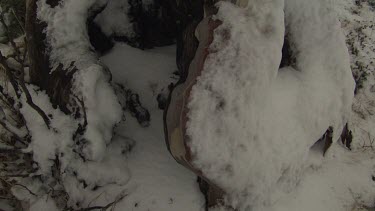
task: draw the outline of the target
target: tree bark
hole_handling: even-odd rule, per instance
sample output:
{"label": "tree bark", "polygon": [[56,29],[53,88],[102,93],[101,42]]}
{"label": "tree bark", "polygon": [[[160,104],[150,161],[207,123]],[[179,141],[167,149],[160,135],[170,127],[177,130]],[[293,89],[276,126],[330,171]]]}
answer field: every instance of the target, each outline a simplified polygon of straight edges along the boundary
{"label": "tree bark", "polygon": [[[37,14],[37,0],[26,0],[26,20],[25,25],[26,37],[28,44],[28,52],[30,68],[29,70],[30,74],[30,82],[35,85],[46,91],[46,92],[50,98],[52,104],[55,108],[59,107],[64,113],[68,114],[72,113],[69,107],[73,74],[78,70],[74,66],[74,62],[68,70],[63,69],[62,65],[59,66],[51,73],[48,51],[48,46],[44,32],[47,25],[38,19]],[[47,2],[52,7],[57,6],[60,0],[48,0]]]}
{"label": "tree bark", "polygon": [[45,43],[46,37],[43,31],[47,25],[44,23],[39,21],[37,17],[37,0],[26,0],[26,19],[25,24],[26,36],[28,44],[28,51],[30,67],[30,78],[31,82],[42,87],[46,87],[47,81],[44,79],[47,79],[50,71],[49,64],[49,59],[48,55],[46,51],[46,45]]}

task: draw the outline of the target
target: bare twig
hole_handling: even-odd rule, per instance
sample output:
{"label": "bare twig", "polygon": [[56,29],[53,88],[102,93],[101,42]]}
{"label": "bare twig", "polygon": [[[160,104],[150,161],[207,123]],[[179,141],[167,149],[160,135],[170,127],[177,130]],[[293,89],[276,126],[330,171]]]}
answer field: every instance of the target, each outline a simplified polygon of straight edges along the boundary
{"label": "bare twig", "polygon": [[25,186],[21,184],[16,183],[18,184],[13,184],[13,186],[19,186],[25,189],[31,194],[34,196],[37,196],[37,194],[36,194],[30,190],[30,189]]}
{"label": "bare twig", "polygon": [[[24,80],[23,75],[23,73],[19,79],[18,84],[12,72],[12,70],[8,65],[6,61],[4,56],[3,56],[0,51],[0,63],[6,71],[8,77],[16,92],[17,94],[18,90],[19,90],[17,85],[21,85],[20,86],[26,98],[26,102],[42,117],[48,129],[50,129],[50,120],[43,110],[33,102],[32,97],[26,86]],[[20,98],[20,94],[18,92],[17,97]]]}
{"label": "bare twig", "polygon": [[124,194],[120,195],[120,196],[116,198],[116,200],[110,203],[105,206],[96,206],[85,208],[78,210],[76,211],[86,211],[97,210],[104,211],[108,210],[111,207],[115,205],[129,194]]}
{"label": "bare twig", "polygon": [[33,109],[39,113],[39,114],[43,119],[48,129],[50,129],[50,120],[44,111],[38,106],[34,103],[30,94],[25,84],[23,79],[20,79],[20,85],[26,97],[26,101]]}
{"label": "bare twig", "polygon": [[38,196],[28,188],[25,186],[21,184],[15,183],[17,184],[12,184],[7,181],[4,179],[0,177],[0,181],[1,180],[8,185],[9,185],[9,187],[19,186],[25,189],[31,194],[35,196]]}
{"label": "bare twig", "polygon": [[19,25],[19,26],[21,29],[24,35],[25,33],[25,29],[23,25],[16,14],[14,10],[14,9],[11,8],[10,10],[12,13],[14,17]]}
{"label": "bare twig", "polygon": [[25,145],[26,145],[28,144],[24,142],[22,137],[21,137],[14,131],[8,127],[8,124],[0,120],[0,124],[1,126],[12,134],[13,134],[13,135],[16,139],[18,141]]}
{"label": "bare twig", "polygon": [[98,199],[104,192],[101,192],[101,193],[89,202],[88,207],[90,207],[91,203]]}
{"label": "bare twig", "polygon": [[375,141],[374,137],[372,140],[371,136],[372,136],[369,131],[363,130],[365,129],[360,128],[362,131],[366,133],[369,140],[369,144],[367,145],[366,146],[366,142],[367,141],[363,140],[363,143],[361,147],[365,150],[362,151],[364,151],[368,148],[372,149],[372,150],[374,149],[374,145],[373,145]]}

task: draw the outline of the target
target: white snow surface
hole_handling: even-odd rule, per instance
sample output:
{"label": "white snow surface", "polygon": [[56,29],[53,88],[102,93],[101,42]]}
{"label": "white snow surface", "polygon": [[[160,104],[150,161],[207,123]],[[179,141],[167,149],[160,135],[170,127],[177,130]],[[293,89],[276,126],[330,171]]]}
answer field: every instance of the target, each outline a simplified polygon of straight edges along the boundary
{"label": "white snow surface", "polygon": [[[227,203],[242,210],[262,210],[293,189],[298,183],[307,166],[310,147],[325,133],[330,125],[334,128],[334,140],[338,139],[344,125],[349,119],[354,91],[354,82],[351,72],[348,52],[340,25],[328,2],[324,0],[315,1],[305,0],[279,0],[275,1],[249,0],[246,8],[242,8],[227,2],[219,2],[219,10],[216,18],[224,23],[214,31],[214,40],[210,48],[213,53],[208,56],[202,73],[192,91],[189,106],[189,120],[187,126],[187,132],[191,139],[189,144],[195,157],[194,164],[210,179],[228,192]],[[291,39],[297,62],[296,67],[286,67],[279,70],[285,27]]]}
{"label": "white snow surface", "polygon": [[151,117],[150,127],[142,128],[130,114],[126,112],[126,121],[120,124],[116,130],[115,141],[128,142],[132,139],[135,143],[134,148],[127,157],[127,161],[128,167],[131,173],[131,178],[125,187],[129,191],[129,195],[117,205],[115,210],[121,211],[126,210],[143,211],[147,210],[158,211],[173,211],[177,210],[182,211],[199,211],[204,209],[204,199],[200,191],[194,174],[177,163],[170,154],[167,149],[165,143],[163,129],[162,111],[158,107],[156,99],[158,93],[172,82],[176,82],[176,78],[173,77],[173,73],[177,68],[175,62],[175,46],[165,47],[144,51],[130,47],[124,44],[116,44],[113,50],[109,53],[101,58],[103,62],[109,67],[112,72],[114,77],[114,81],[122,84],[127,88],[140,95],[141,104],[150,111]]}

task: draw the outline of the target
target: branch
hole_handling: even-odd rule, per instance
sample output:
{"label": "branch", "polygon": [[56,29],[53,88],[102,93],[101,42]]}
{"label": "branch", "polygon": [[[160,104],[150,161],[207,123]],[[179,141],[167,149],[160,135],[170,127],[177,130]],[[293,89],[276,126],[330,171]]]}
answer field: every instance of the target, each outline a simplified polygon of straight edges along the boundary
{"label": "branch", "polygon": [[17,139],[18,140],[22,143],[28,145],[25,142],[21,141],[23,138],[24,137],[28,134],[27,131],[24,131],[11,125],[10,123],[2,121],[1,119],[0,121],[0,125],[5,129],[14,135]]}
{"label": "branch", "polygon": [[[19,84],[26,97],[26,101],[33,109],[39,113],[39,114],[43,119],[48,129],[50,129],[50,120],[43,110],[34,103],[32,99],[31,95],[26,86],[24,80],[23,73],[19,79]],[[17,94],[17,97],[20,98],[20,93],[19,95],[18,91],[19,90],[17,85],[18,84],[12,72],[10,67],[8,65],[4,56],[3,56],[0,51],[0,63],[4,68],[6,71],[8,77]]]}
{"label": "branch", "polygon": [[21,77],[20,81],[20,85],[26,97],[26,101],[33,109],[39,113],[39,114],[43,119],[48,129],[50,129],[50,120],[44,111],[38,106],[34,103],[30,94],[24,82],[23,77]]}
{"label": "branch", "polygon": [[35,196],[37,196],[37,194],[33,193],[30,189],[25,186],[21,184],[15,183],[17,184],[12,184],[7,181],[4,179],[0,177],[0,181],[1,180],[5,183],[9,185],[9,187],[15,186],[19,186],[25,189],[31,194]]}
{"label": "branch", "polygon": [[30,190],[30,189],[25,186],[21,184],[15,184],[12,186],[19,186],[25,189],[31,194],[34,196],[37,196],[37,194],[36,194]]}
{"label": "branch", "polygon": [[110,203],[105,206],[97,206],[85,208],[83,208],[79,210],[76,211],[87,211],[96,210],[105,211],[112,206],[116,204],[128,195],[126,194],[122,195],[120,195],[116,200]]}

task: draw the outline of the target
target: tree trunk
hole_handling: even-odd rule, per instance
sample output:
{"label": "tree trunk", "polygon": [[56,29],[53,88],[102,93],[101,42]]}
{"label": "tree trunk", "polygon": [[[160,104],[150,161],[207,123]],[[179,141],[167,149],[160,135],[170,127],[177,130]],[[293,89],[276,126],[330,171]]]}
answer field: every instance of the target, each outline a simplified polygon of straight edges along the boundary
{"label": "tree trunk", "polygon": [[[47,24],[37,19],[37,0],[27,0],[26,5],[26,20],[25,25],[26,37],[28,44],[28,51],[30,67],[30,82],[40,87],[41,89],[46,91],[54,107],[59,106],[62,111],[67,114],[72,112],[68,108],[70,97],[71,80],[75,71],[76,71],[72,65],[73,70],[68,72],[60,66],[50,74],[51,70],[47,48],[46,36],[43,32]],[[60,0],[50,0],[46,2],[53,7],[57,5]]]}

